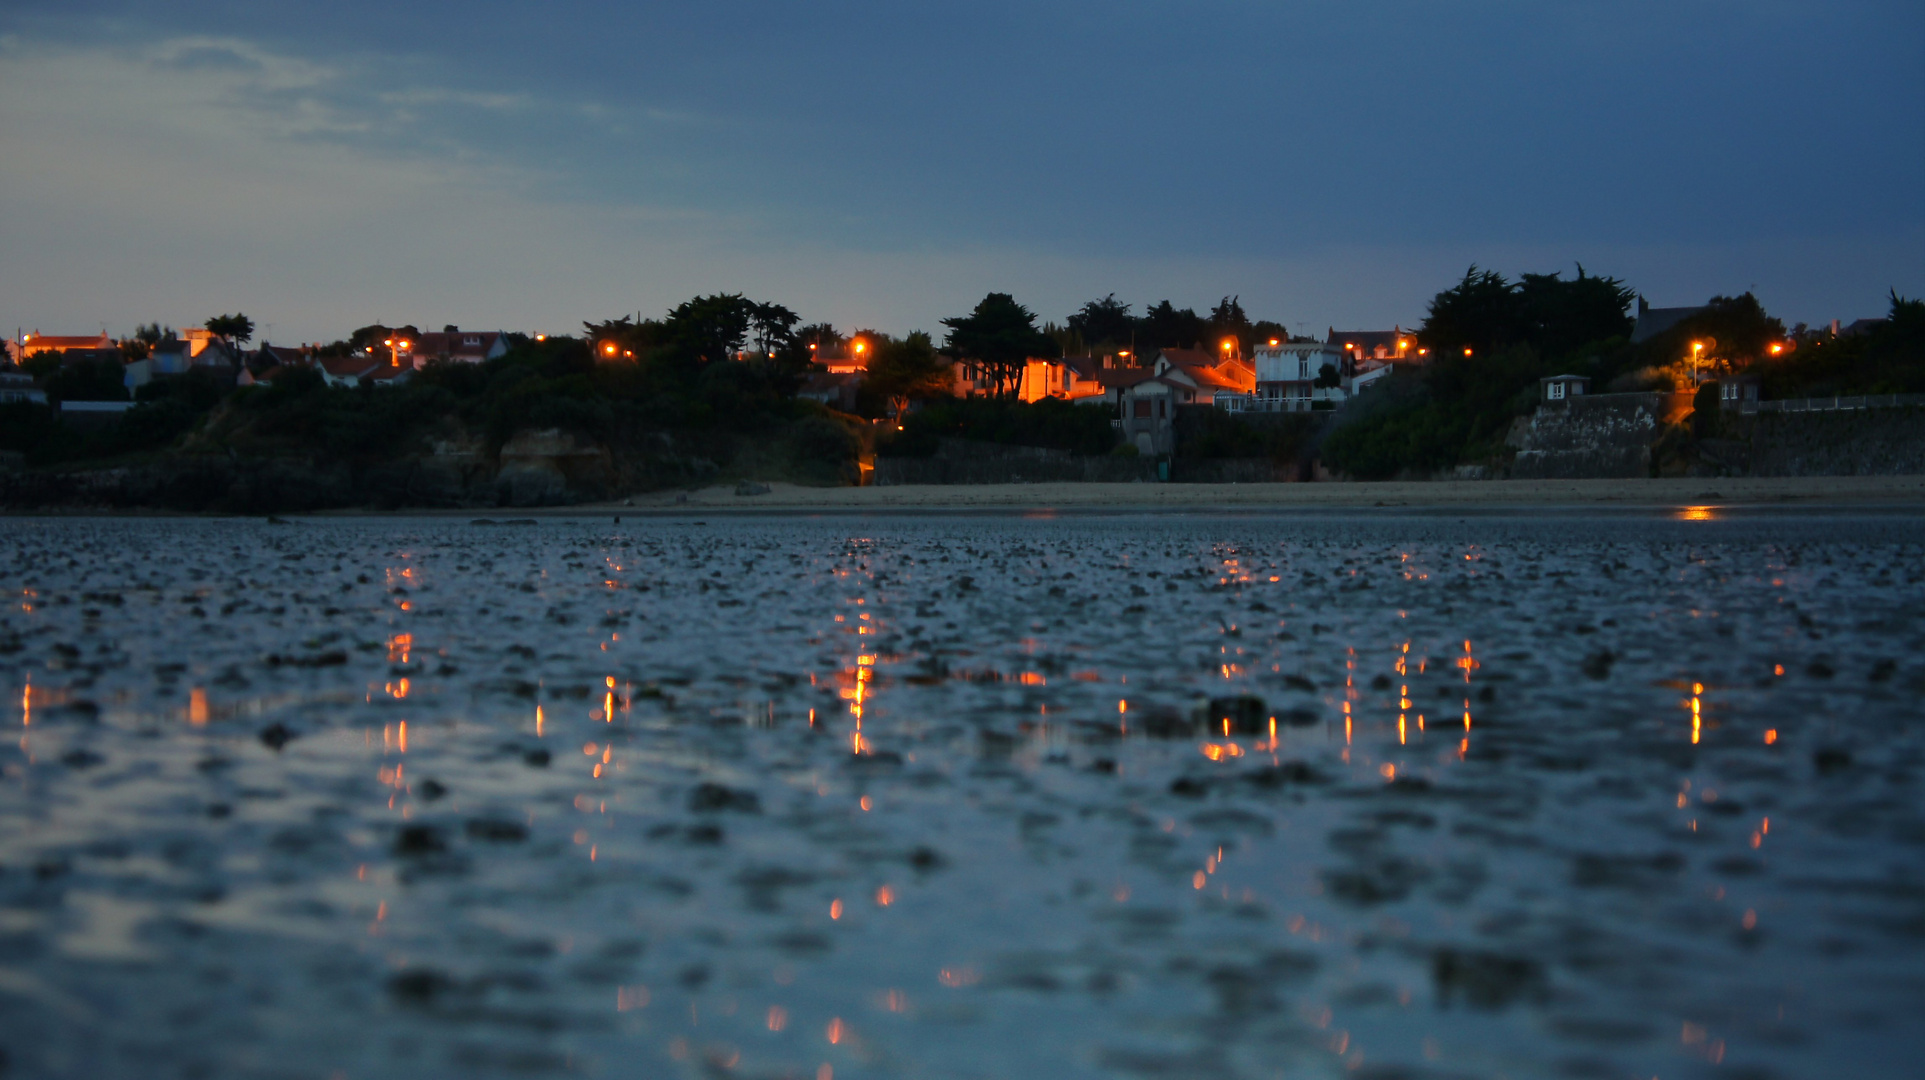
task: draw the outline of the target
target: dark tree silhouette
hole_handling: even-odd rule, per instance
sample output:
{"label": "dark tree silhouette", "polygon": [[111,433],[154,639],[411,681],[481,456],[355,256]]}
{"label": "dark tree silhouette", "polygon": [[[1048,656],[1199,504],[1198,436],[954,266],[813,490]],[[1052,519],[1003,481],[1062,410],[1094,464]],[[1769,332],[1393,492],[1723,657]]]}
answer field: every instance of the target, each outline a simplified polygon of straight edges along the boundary
{"label": "dark tree silhouette", "polygon": [[1014,300],[1010,294],[989,293],[969,315],[942,320],[949,329],[947,346],[963,357],[981,364],[996,382],[1000,395],[1014,393],[1027,359],[1034,357],[1052,358],[1060,355],[1060,348],[1056,342],[1037,328],[1034,313]]}

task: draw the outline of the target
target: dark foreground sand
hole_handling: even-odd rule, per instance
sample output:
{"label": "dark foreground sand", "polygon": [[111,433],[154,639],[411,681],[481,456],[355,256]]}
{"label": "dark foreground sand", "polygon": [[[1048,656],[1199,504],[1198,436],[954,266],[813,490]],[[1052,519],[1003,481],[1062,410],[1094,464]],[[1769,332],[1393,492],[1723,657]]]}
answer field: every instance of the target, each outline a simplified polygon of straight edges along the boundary
{"label": "dark foreground sand", "polygon": [[776,483],[766,495],[738,495],[734,486],[718,486],[691,492],[661,492],[566,511],[656,512],[717,511],[953,510],[1180,511],[1401,507],[1497,508],[1548,507],[1678,507],[1700,505],[1925,506],[1925,476],[1847,477],[1594,480],[1521,480],[1444,482],[1215,484],[1072,483],[818,488]]}

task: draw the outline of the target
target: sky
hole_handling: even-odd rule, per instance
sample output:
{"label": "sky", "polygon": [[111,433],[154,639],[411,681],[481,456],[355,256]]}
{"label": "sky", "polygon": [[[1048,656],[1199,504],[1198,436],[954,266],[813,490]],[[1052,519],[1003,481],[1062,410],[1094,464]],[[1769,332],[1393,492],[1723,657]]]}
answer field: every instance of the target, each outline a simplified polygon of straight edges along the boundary
{"label": "sky", "polygon": [[933,330],[996,290],[1059,322],[1085,301],[1112,293],[1138,310],[1163,298],[1204,311],[1225,295],[1300,332],[1418,325],[1429,299],[1474,264],[1508,273],[1584,270],[1619,277],[1661,307],[1750,290],[1790,324],[1883,315],[1889,293],[1925,295],[1925,6],[1914,0],[1108,0],[610,2],[606,0],[333,0],[0,0],[0,326],[54,333],[128,332],[150,320],[181,327],[240,310],[274,343],[334,340],[369,322],[562,333],[627,312],[655,316],[697,293],[743,292],[847,329]]}

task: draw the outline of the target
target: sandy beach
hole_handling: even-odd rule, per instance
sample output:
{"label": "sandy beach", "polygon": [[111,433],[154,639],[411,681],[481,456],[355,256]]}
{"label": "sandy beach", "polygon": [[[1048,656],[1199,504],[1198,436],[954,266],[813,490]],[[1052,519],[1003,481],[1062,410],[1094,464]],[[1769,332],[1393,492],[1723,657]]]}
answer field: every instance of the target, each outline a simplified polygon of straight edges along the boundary
{"label": "sandy beach", "polygon": [[1542,507],[1643,508],[1698,506],[1925,506],[1925,476],[1532,480],[1440,482],[1227,484],[1115,484],[1069,483],[821,488],[775,483],[765,495],[738,495],[733,484],[688,492],[666,491],[558,511],[625,513],[871,511],[1196,511],[1289,509]]}

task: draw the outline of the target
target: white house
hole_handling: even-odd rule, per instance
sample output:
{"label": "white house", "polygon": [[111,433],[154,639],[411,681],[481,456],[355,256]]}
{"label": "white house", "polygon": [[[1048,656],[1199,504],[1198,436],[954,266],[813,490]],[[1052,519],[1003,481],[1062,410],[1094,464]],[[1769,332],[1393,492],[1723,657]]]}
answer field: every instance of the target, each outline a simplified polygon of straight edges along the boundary
{"label": "white house", "polygon": [[1244,410],[1270,412],[1309,412],[1317,400],[1340,401],[1345,395],[1341,388],[1316,388],[1314,384],[1326,366],[1340,374],[1344,371],[1345,352],[1329,344],[1312,342],[1280,342],[1273,345],[1259,346],[1253,350],[1255,366],[1255,394],[1242,404]]}

